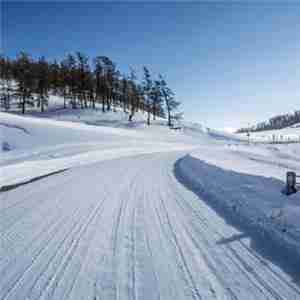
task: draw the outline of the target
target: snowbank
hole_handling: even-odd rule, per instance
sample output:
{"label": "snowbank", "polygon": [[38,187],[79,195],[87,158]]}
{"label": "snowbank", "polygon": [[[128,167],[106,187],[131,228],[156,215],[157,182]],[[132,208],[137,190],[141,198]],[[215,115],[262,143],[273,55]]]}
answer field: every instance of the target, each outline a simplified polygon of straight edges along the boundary
{"label": "snowbank", "polygon": [[[129,124],[120,120],[121,114],[116,113],[115,127],[87,125],[86,122],[61,121],[51,118],[41,118],[29,116],[21,116],[5,113],[0,113],[0,140],[1,152],[0,163],[1,169],[0,186],[16,184],[60,170],[95,163],[100,161],[136,155],[170,151],[188,150],[196,147],[183,141],[183,139],[178,139],[178,135],[165,126],[157,125],[150,129],[138,130],[124,127],[120,129],[120,124]],[[111,114],[98,113],[96,118],[104,123],[109,121]]]}
{"label": "snowbank", "polygon": [[279,192],[284,188],[284,183],[278,179],[246,174],[224,169],[207,163],[190,155],[186,155],[176,163],[175,170],[176,175],[182,183],[195,192],[204,200],[218,211],[225,215],[225,219],[234,220],[244,229],[254,232],[264,238],[275,243],[289,253],[295,256],[300,260],[300,195],[296,194],[288,197]]}
{"label": "snowbank", "polygon": [[[250,132],[250,140],[254,142],[259,142],[274,143],[272,142],[281,143],[300,142],[300,128],[299,124],[295,124],[295,125],[281,129],[273,130],[260,131],[254,132]],[[245,139],[247,138],[247,133],[241,133],[235,135]]]}

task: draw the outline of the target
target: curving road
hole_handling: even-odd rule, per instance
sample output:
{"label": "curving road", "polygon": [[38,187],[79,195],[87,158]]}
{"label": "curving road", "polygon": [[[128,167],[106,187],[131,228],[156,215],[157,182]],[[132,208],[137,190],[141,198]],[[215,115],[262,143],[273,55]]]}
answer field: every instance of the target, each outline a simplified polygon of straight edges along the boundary
{"label": "curving road", "polygon": [[203,201],[177,181],[174,175],[174,164],[184,153],[161,153],[117,159],[77,168],[30,183],[1,194],[1,225],[0,300],[67,299],[103,300],[118,299],[164,299],[256,299],[300,299],[300,289],[289,275],[263,256],[252,247],[250,238],[225,222],[218,214]]}

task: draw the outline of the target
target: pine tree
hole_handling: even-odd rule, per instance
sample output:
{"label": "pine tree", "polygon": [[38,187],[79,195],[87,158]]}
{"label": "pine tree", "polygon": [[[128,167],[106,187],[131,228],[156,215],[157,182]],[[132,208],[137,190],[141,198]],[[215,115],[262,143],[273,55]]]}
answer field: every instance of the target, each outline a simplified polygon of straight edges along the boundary
{"label": "pine tree", "polygon": [[137,103],[138,93],[136,83],[136,79],[137,79],[135,71],[132,69],[131,68],[130,79],[129,77],[128,88],[128,96],[127,96],[129,101],[128,101],[130,105],[130,110],[129,119],[127,119],[131,122],[135,113]]}
{"label": "pine tree", "polygon": [[104,72],[103,57],[99,56],[97,56],[94,60],[94,73],[95,77],[96,93],[96,98],[100,103],[100,99],[101,97],[102,107],[102,112],[105,112],[105,91]]}
{"label": "pine tree", "polygon": [[105,82],[107,94],[107,110],[109,111],[111,108],[112,101],[114,100],[113,97],[113,92],[114,82],[116,73],[116,68],[115,64],[109,59],[110,58],[104,57],[105,77]]}
{"label": "pine tree", "polygon": [[37,86],[38,98],[38,102],[41,108],[41,112],[44,112],[44,105],[48,105],[48,99],[49,79],[49,68],[47,63],[44,57],[41,57],[38,62],[37,69],[37,76],[38,82]]}
{"label": "pine tree", "polygon": [[1,103],[5,110],[9,110],[10,108],[10,101],[11,99],[10,95],[12,90],[12,81],[13,75],[12,70],[12,66],[8,58],[3,57],[5,56],[0,56],[0,69],[1,87],[1,91],[0,98],[2,99]]}
{"label": "pine tree", "polygon": [[171,127],[173,126],[172,120],[173,118],[177,119],[180,117],[180,113],[179,115],[172,115],[172,112],[177,109],[180,104],[180,102],[176,101],[174,98],[174,94],[172,90],[168,87],[166,82],[161,75],[159,75],[161,90],[162,95],[165,101],[166,108],[167,112],[168,122],[168,126]]}
{"label": "pine tree", "polygon": [[71,104],[73,109],[77,108],[77,100],[76,102],[77,97],[76,92],[77,87],[77,83],[76,72],[77,74],[76,65],[76,61],[75,57],[71,54],[69,54],[66,59],[65,62],[66,67],[68,71],[67,75],[66,82],[68,86],[70,96],[71,100]]}
{"label": "pine tree", "polygon": [[151,94],[153,85],[150,73],[148,69],[144,66],[143,69],[144,73],[143,90],[145,98],[146,103],[147,115],[147,125],[150,125],[150,121],[151,103],[151,99],[152,101]]}
{"label": "pine tree", "polygon": [[94,72],[96,79],[96,95],[99,100],[101,94],[102,102],[102,111],[105,112],[105,105],[106,103],[106,109],[110,111],[111,105],[111,99],[113,84],[113,80],[112,75],[115,68],[114,64],[112,62],[108,57],[104,56],[97,56],[94,60]]}
{"label": "pine tree", "polygon": [[68,92],[70,88],[69,83],[70,85],[70,73],[68,67],[68,62],[65,58],[60,64],[60,68],[59,83],[59,87],[64,100],[64,109],[66,109],[66,103],[68,95]]}
{"label": "pine tree", "polygon": [[152,106],[153,120],[155,120],[161,110],[162,102],[163,102],[162,95],[161,86],[161,82],[157,80],[156,79],[152,88],[151,95],[152,102]]}
{"label": "pine tree", "polygon": [[81,108],[85,107],[86,109],[87,107],[87,79],[89,71],[88,58],[87,56],[80,52],[76,52],[77,60],[78,67],[77,65],[78,71],[78,88],[77,93],[78,91],[79,99],[81,104]]}
{"label": "pine tree", "polygon": [[[174,113],[180,103],[174,99],[174,95],[160,75],[157,81],[152,80],[149,70],[145,66],[143,69],[143,79],[141,83],[138,83],[134,70],[131,71],[129,76],[124,75],[121,77],[119,72],[111,59],[105,56],[99,56],[94,59],[93,70],[91,71],[87,56],[78,51],[75,55],[70,54],[60,62],[48,63],[43,56],[37,61],[33,60],[30,56],[24,53],[20,53],[17,58],[10,60],[0,55],[0,67],[1,91],[2,106],[9,110],[10,97],[14,100],[11,87],[14,80],[17,84],[15,95],[20,100],[19,104],[24,115],[28,104],[34,105],[34,100],[33,95],[37,95],[37,102],[43,112],[47,103],[48,93],[58,94],[64,98],[64,108],[67,108],[67,100],[72,106],[72,108],[77,108],[78,100],[82,107],[91,107],[96,108],[96,103],[102,103],[102,108],[103,112],[112,108],[115,112],[118,107],[123,107],[125,113],[129,111],[128,121],[132,121],[135,113],[139,110],[147,113],[147,124],[150,125],[150,116],[153,115],[153,121],[158,116],[164,117],[164,102],[167,109],[168,119],[168,125],[172,126],[172,120],[180,116]],[[278,127],[291,122],[297,118],[289,116],[280,116],[270,120],[267,126],[273,126]],[[300,117],[300,112],[297,116],[299,123]]]}
{"label": "pine tree", "polygon": [[88,95],[88,99],[90,103],[91,104],[93,109],[97,108],[96,107],[95,100],[96,102],[95,91],[95,80],[92,72],[89,72],[88,74],[87,72],[86,85]]}
{"label": "pine tree", "polygon": [[58,95],[57,94],[59,87],[59,75],[60,71],[58,62],[56,61],[58,60],[53,60],[55,61],[51,64],[50,65],[50,79],[49,77],[50,82],[54,95]]}
{"label": "pine tree", "polygon": [[125,75],[124,75],[121,82],[121,100],[123,103],[123,110],[126,114],[127,113],[128,99],[128,90],[129,86],[128,84],[128,80]]}
{"label": "pine tree", "polygon": [[34,84],[34,80],[31,60],[29,56],[25,53],[21,52],[17,59],[16,65],[17,69],[17,78],[16,78],[18,83],[17,90],[17,95],[19,96],[22,109],[22,114],[25,114],[26,108],[26,103],[33,103],[29,101],[33,99],[32,93],[33,93]]}

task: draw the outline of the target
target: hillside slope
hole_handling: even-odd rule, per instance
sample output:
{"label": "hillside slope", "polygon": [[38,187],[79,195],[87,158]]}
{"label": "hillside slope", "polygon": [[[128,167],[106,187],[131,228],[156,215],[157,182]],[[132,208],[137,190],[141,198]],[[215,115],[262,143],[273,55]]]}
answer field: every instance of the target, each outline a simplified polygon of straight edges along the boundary
{"label": "hillside slope", "polygon": [[[298,248],[300,244],[300,198],[297,194],[289,198],[281,194],[286,169],[300,170],[298,153],[286,151],[291,147],[250,146],[229,135],[206,129],[196,124],[184,123],[181,130],[171,130],[165,126],[165,120],[156,120],[150,127],[146,126],[142,115],[138,115],[133,123],[129,123],[122,112],[104,114],[100,111],[80,110],[52,112],[46,116],[19,116],[0,112],[1,141],[2,145],[0,187],[1,241],[0,274],[0,299],[101,299],[297,299],[300,295]],[[278,239],[270,239],[268,232],[278,233]]]}

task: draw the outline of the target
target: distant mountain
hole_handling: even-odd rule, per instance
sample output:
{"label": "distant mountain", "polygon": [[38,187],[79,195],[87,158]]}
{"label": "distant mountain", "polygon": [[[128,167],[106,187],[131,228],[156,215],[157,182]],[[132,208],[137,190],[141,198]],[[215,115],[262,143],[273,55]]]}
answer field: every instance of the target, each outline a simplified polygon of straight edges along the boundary
{"label": "distant mountain", "polygon": [[275,116],[266,121],[262,122],[250,127],[241,128],[237,130],[237,133],[253,132],[271,130],[277,129],[281,129],[292,126],[296,126],[296,124],[300,123],[300,110],[292,113],[284,114]]}

